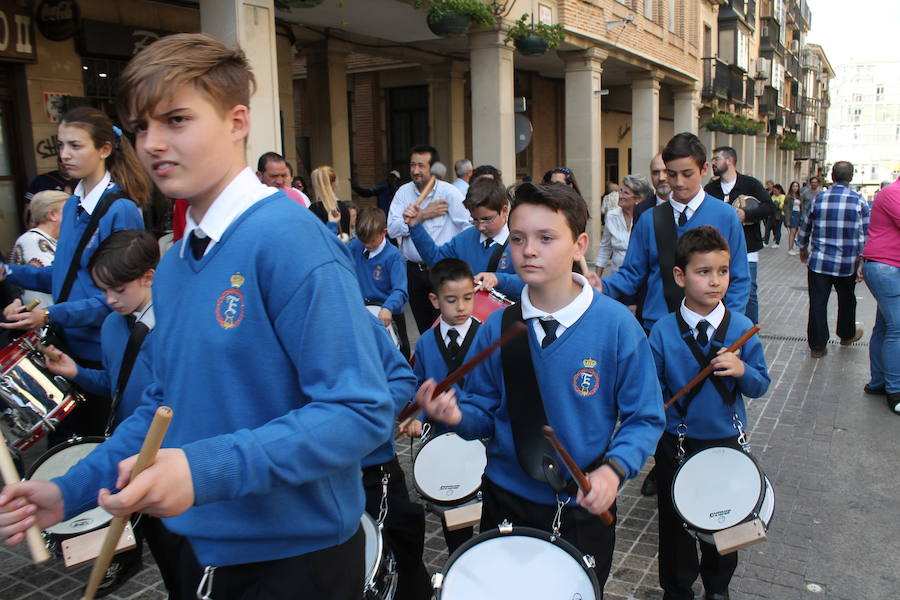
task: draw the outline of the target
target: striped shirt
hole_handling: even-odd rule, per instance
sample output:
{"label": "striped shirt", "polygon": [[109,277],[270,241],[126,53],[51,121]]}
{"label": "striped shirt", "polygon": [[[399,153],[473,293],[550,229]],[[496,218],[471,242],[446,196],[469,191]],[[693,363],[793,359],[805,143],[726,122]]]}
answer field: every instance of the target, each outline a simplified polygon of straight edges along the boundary
{"label": "striped shirt", "polygon": [[854,274],[860,256],[864,248],[869,221],[869,208],[866,200],[844,183],[835,183],[830,190],[824,190],[816,195],[802,215],[797,240],[797,247],[810,249],[808,264],[809,269],[817,273],[835,276],[849,276]]}

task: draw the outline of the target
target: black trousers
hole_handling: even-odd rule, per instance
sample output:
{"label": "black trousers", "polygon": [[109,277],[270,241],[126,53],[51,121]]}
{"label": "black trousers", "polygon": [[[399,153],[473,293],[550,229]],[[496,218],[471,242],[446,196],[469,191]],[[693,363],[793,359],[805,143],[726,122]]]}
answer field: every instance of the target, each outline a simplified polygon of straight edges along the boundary
{"label": "black trousers", "polygon": [[[358,600],[362,597],[365,572],[365,537],[361,527],[346,543],[286,559],[242,564],[216,568],[213,573],[211,597],[215,600],[284,600],[296,598],[311,599]],[[171,532],[158,520],[144,531],[151,549],[160,548],[154,555],[168,589],[170,600],[195,600],[204,570],[199,564],[187,539]]]}
{"label": "black trousers", "polygon": [[[671,492],[673,478],[678,466],[675,461],[676,437],[666,431],[660,439],[655,456],[659,521],[659,581],[664,593],[663,600],[691,600],[694,596],[691,588],[699,573],[706,593],[725,593],[737,565],[738,560],[736,552],[721,556],[713,545],[698,540],[686,531],[674,508]],[[684,446],[687,456],[710,446],[721,445],[741,449],[736,437],[717,440],[685,439]],[[699,543],[700,557],[698,562],[697,547]]]}
{"label": "black trousers", "polygon": [[[595,561],[594,569],[601,587],[601,595],[610,571],[615,543],[615,525],[606,526],[600,518],[575,505],[574,500],[563,510],[561,532],[562,538],[574,545],[582,553],[592,555]],[[534,503],[497,486],[486,475],[483,479],[483,507],[480,528],[481,532],[496,528],[505,520],[516,526],[523,526],[550,531],[556,511],[556,506]],[[616,513],[616,502],[609,509],[614,517]]]}
{"label": "black trousers", "polygon": [[428,600],[433,593],[428,572],[423,563],[425,524],[424,508],[419,504],[411,502],[403,471],[395,456],[390,462],[363,468],[363,481],[366,498],[366,512],[377,519],[382,495],[382,478],[385,473],[389,476],[387,491],[387,504],[388,510],[383,529],[385,540],[393,552],[397,562],[398,578],[396,600]]}
{"label": "black trousers", "polygon": [[841,277],[821,274],[808,269],[808,284],[809,304],[808,325],[807,329],[809,348],[817,350],[825,349],[830,334],[827,319],[827,308],[832,287],[836,291],[838,304],[837,323],[836,333],[842,339],[851,339],[855,333],[856,301],[855,292],[856,280],[855,275]]}
{"label": "black trousers", "polygon": [[447,527],[445,520],[442,515],[441,522],[443,534],[447,548],[448,556],[453,554],[460,546],[473,537],[474,533],[474,527],[471,526],[451,531]]}
{"label": "black trousers", "polygon": [[406,322],[405,313],[393,314],[393,322],[397,328],[397,333],[399,338],[400,344],[399,350],[404,357],[409,360],[411,356],[411,348],[408,335]]}
{"label": "black trousers", "polygon": [[409,303],[418,329],[420,334],[430,328],[439,313],[432,305],[427,294],[432,291],[429,279],[429,270],[420,263],[407,262],[407,268]]}

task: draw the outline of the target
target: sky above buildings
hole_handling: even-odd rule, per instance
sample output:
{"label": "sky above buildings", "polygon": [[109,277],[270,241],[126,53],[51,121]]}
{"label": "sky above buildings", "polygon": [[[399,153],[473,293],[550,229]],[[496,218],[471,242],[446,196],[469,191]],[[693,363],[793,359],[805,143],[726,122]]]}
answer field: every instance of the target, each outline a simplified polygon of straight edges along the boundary
{"label": "sky above buildings", "polygon": [[897,59],[900,54],[897,50],[897,36],[900,23],[900,4],[892,0],[855,0],[851,2],[844,0],[809,0],[809,6],[812,13],[812,26],[806,41],[821,45],[834,68],[853,59]]}

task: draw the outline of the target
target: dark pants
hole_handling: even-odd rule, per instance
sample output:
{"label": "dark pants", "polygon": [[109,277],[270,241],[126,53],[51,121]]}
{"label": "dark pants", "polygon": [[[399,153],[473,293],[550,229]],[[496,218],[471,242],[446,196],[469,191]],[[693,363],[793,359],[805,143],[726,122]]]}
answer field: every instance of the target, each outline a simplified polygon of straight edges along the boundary
{"label": "dark pants", "polygon": [[[600,518],[575,505],[574,500],[564,509],[562,517],[561,537],[572,544],[582,553],[592,555],[595,561],[594,569],[602,590],[610,571],[615,543],[615,525],[606,526]],[[485,476],[483,480],[483,508],[479,531],[484,532],[498,527],[505,519],[514,525],[550,531],[556,511],[556,505],[537,504],[512,493],[496,485]],[[616,507],[615,501],[609,510],[615,517]]]}
{"label": "dark pants", "polygon": [[856,301],[855,292],[856,280],[855,275],[845,276],[835,276],[820,274],[808,269],[809,314],[807,331],[809,347],[815,350],[825,349],[830,334],[827,319],[827,307],[832,286],[837,293],[838,307],[836,333],[842,339],[851,339],[855,333]]}
{"label": "dark pants", "polygon": [[388,510],[383,529],[386,543],[393,552],[397,562],[398,580],[396,600],[428,600],[432,594],[429,574],[423,563],[425,524],[424,508],[419,504],[411,501],[402,469],[396,457],[384,464],[363,468],[363,481],[366,497],[366,512],[374,518],[378,516],[382,493],[382,477],[384,473],[388,474],[387,503]]}
{"label": "dark pants", "polygon": [[442,515],[441,520],[442,530],[445,541],[447,547],[448,555],[452,555],[455,551],[467,541],[473,537],[475,528],[471,526],[451,531],[448,528]]}
{"label": "dark pants", "polygon": [[[737,552],[721,556],[714,546],[697,540],[683,528],[683,523],[675,511],[671,494],[672,482],[678,466],[675,461],[676,437],[669,433],[662,433],[655,456],[655,468],[658,488],[659,536],[658,554],[660,585],[664,592],[663,600],[689,600],[693,598],[692,585],[699,573],[706,593],[725,593],[737,565]],[[710,446],[722,445],[740,449],[735,437],[718,440],[685,439],[684,446],[687,456]],[[698,562],[697,549],[699,543],[700,557]]]}
{"label": "dark pants", "polygon": [[409,361],[411,354],[411,348],[408,335],[406,321],[405,313],[393,314],[393,322],[396,326],[400,344],[399,350],[404,357]]}
{"label": "dark pants", "polygon": [[[327,598],[331,600],[358,600],[362,597],[365,572],[365,537],[361,527],[346,543],[286,559],[219,567],[214,570],[211,597],[215,600],[285,600],[291,598]],[[172,600],[194,600],[204,571],[198,562],[187,539],[172,533],[159,522],[159,527],[145,533],[152,550],[155,544],[164,558],[162,564],[158,563]],[[155,542],[151,535],[159,536]],[[161,560],[155,551],[153,556]]]}
{"label": "dark pants", "polygon": [[767,245],[772,234],[775,244],[781,244],[781,230],[783,222],[781,219],[775,219],[774,217],[770,217],[766,222],[764,241]]}
{"label": "dark pants", "polygon": [[433,307],[428,297],[431,287],[429,279],[429,270],[420,263],[407,262],[408,289],[410,306],[418,329],[420,334],[429,329],[437,318],[439,311]]}
{"label": "dark pants", "polygon": [[76,405],[70,414],[58,424],[56,430],[47,434],[48,448],[51,448],[70,439],[75,436],[100,436],[104,434],[111,410],[111,398],[105,397],[79,390],[85,401]]}

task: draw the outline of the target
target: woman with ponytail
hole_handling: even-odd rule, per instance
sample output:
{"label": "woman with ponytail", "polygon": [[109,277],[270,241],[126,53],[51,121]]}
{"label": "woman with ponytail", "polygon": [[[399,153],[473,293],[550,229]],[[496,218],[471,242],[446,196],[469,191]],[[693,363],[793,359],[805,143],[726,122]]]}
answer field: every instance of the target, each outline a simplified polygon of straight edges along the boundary
{"label": "woman with ponytail", "polygon": [[351,226],[351,214],[344,202],[338,200],[335,189],[337,178],[335,170],[331,166],[325,165],[314,169],[311,175],[314,197],[314,201],[309,208],[324,223],[331,228],[336,228],[337,235],[346,242],[350,240]]}
{"label": "woman with ponytail", "polygon": [[[61,120],[58,131],[59,157],[72,179],[79,180],[73,194],[65,203],[54,263],[47,267],[6,265],[0,272],[0,276],[24,288],[51,293],[56,304],[27,311],[18,299],[4,309],[5,323],[0,323],[1,328],[32,330],[51,325],[61,338],[57,340],[81,367],[101,369],[100,328],[111,309],[85,269],[92,255],[102,241],[114,231],[144,228],[140,207],[148,202],[151,189],[150,180],[138,161],[133,147],[105,113],[91,107],[77,107],[67,112]],[[92,398],[63,423],[83,435],[102,433],[109,407]],[[78,248],[95,212],[101,218],[79,254]],[[71,268],[74,276],[67,276]]]}

